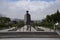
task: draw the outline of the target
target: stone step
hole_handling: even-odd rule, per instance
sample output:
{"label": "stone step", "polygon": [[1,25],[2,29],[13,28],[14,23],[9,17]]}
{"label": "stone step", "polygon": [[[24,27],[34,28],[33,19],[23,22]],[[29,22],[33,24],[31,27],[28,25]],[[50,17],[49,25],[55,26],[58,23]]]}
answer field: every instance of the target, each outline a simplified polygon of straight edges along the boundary
{"label": "stone step", "polygon": [[0,38],[60,38],[60,36],[55,32],[0,32]]}
{"label": "stone step", "polygon": [[0,32],[0,35],[59,35],[55,32]]}

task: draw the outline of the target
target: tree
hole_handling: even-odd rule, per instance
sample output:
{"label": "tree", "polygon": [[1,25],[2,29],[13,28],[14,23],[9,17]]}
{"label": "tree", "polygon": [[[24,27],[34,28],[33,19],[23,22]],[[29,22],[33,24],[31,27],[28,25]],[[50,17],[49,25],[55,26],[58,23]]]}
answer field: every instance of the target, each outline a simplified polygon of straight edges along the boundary
{"label": "tree", "polygon": [[24,21],[22,20],[18,21],[20,22],[13,21],[15,22],[11,25],[14,27],[15,27],[19,28],[24,26]]}
{"label": "tree", "polygon": [[56,22],[60,22],[60,13],[57,9],[57,12],[53,14],[49,15],[47,15],[45,19],[41,22],[42,24],[42,26],[49,27],[49,28],[53,28],[53,27]]}
{"label": "tree", "polygon": [[0,17],[0,29],[8,28],[9,25],[7,24],[11,21],[10,18],[6,17],[5,17]]}
{"label": "tree", "polygon": [[4,17],[0,17],[0,23],[8,23],[10,20],[10,18]]}

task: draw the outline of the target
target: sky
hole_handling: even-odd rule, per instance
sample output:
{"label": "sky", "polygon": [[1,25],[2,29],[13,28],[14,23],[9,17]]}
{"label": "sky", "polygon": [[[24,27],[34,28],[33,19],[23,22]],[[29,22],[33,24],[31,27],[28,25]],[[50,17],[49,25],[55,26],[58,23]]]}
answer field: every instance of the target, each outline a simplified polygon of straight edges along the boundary
{"label": "sky", "polygon": [[3,15],[7,17],[11,18],[24,19],[24,15],[25,15],[27,10],[29,10],[29,14],[31,15],[31,19],[34,20],[40,20],[46,18],[46,15],[50,15],[55,13],[57,10],[57,8],[60,12],[60,0],[0,0],[0,15]]}

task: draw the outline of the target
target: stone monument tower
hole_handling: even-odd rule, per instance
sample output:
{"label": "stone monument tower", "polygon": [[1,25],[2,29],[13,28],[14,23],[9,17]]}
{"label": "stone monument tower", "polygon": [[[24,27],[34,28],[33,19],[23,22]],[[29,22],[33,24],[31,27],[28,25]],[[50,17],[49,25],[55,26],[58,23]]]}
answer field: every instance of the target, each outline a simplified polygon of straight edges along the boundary
{"label": "stone monument tower", "polygon": [[25,29],[29,31],[31,31],[31,26],[30,25],[31,21],[31,17],[30,16],[29,11],[26,11],[26,14],[24,16],[24,21],[26,28]]}

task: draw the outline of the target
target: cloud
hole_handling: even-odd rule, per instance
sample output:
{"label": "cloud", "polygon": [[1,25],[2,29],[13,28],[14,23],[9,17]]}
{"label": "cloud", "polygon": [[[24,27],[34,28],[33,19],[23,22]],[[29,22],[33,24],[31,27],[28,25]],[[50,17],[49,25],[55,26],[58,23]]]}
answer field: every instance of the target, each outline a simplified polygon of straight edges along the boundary
{"label": "cloud", "polygon": [[45,1],[31,1],[33,2],[29,1],[25,0],[26,1],[22,0],[16,1],[12,2],[14,1],[10,2],[6,1],[8,0],[4,1],[0,0],[0,13],[3,14],[8,17],[12,18],[16,18],[23,19],[24,18],[24,14],[26,14],[26,10],[27,10],[31,11],[29,12],[31,15],[32,20],[40,20],[46,17],[46,15],[49,15],[56,12],[57,8],[58,9],[60,10],[60,0],[52,1],[49,2]]}

